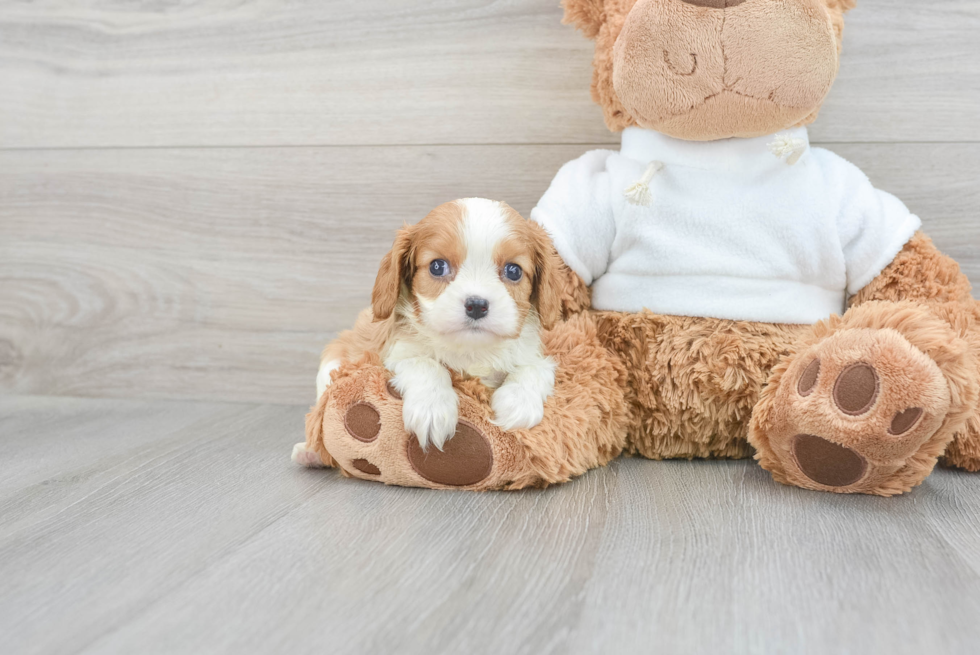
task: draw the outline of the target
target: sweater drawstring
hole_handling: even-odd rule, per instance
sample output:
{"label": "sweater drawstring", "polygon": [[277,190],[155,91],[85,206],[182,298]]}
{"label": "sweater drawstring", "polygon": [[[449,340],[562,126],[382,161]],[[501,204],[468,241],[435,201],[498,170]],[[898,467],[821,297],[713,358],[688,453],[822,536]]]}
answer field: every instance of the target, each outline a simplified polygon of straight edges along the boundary
{"label": "sweater drawstring", "polygon": [[795,138],[785,134],[781,134],[776,136],[774,141],[768,144],[771,153],[780,159],[785,159],[787,164],[791,166],[796,164],[805,152],[808,146],[807,140],[802,138]]}
{"label": "sweater drawstring", "polygon": [[640,180],[630,186],[624,190],[624,195],[629,203],[640,206],[649,206],[652,201],[649,184],[652,179],[665,165],[659,161],[654,161],[649,164]]}

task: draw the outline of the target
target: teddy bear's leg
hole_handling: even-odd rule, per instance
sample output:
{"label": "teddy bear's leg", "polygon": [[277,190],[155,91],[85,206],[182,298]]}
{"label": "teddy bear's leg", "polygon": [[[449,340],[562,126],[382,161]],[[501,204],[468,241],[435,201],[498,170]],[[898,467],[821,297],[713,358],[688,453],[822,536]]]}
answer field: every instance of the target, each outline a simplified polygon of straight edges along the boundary
{"label": "teddy bear's leg", "polygon": [[947,467],[957,468],[972,472],[980,472],[980,428],[977,417],[974,413],[969,419],[966,426],[956,434],[940,460],[940,464]]}
{"label": "teddy bear's leg", "polygon": [[629,377],[627,400],[631,408],[626,451],[649,459],[736,458],[751,457],[754,452],[747,439],[749,418],[772,369],[811,327],[800,325],[780,325],[705,318],[661,315],[649,312],[629,313],[604,311],[594,313],[602,342],[625,362]]}
{"label": "teddy bear's leg", "polygon": [[910,490],[924,479],[953,440],[965,435],[958,453],[968,454],[977,442],[969,437],[971,423],[976,423],[978,388],[977,342],[972,298],[956,285],[961,281],[925,237],[917,236],[870,287],[857,296],[845,315],[820,322],[797,345],[794,353],[775,367],[753,413],[749,435],[760,462],[779,482],[834,492],[892,495]]}
{"label": "teddy bear's leg", "polygon": [[[940,465],[957,468],[972,472],[980,471],[980,399],[968,414],[965,423],[955,431],[953,438],[940,459]],[[972,298],[965,302],[947,302],[932,307],[932,311],[948,322],[962,339],[968,344],[973,358],[974,374],[980,376],[980,320],[980,304]]]}
{"label": "teddy bear's leg", "polygon": [[375,356],[342,365],[307,420],[307,440],[303,452],[316,452],[322,465],[337,465],[347,476],[405,486],[482,490],[514,489],[562,482],[606,463],[622,451],[628,418],[624,392],[626,374],[622,363],[598,342],[594,321],[589,314],[579,314],[543,335],[545,351],[557,361],[555,394],[546,401],[544,421],[533,429],[505,432],[493,425],[489,391],[476,380],[453,380],[460,398],[458,431],[441,452],[433,447],[423,452],[415,437],[403,430],[402,401],[388,383],[391,375]]}
{"label": "teddy bear's leg", "polygon": [[[940,252],[924,234],[918,233],[905,247],[890,266],[870,284],[852,299],[852,306],[878,300],[896,301],[906,299],[918,300],[930,304],[935,312],[947,321],[970,346],[974,353],[980,354],[980,304],[972,298],[970,283],[954,260]],[[971,414],[964,427],[957,432],[940,460],[940,464],[972,471],[980,471],[980,407]]]}

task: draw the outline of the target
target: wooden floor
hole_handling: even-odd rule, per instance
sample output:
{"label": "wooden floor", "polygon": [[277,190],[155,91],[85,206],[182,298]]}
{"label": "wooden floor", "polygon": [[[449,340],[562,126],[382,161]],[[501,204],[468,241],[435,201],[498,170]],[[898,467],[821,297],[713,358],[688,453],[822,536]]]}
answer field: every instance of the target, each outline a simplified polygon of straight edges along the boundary
{"label": "wooden floor", "polygon": [[980,489],[976,476],[939,470],[911,495],[892,499],[832,495],[779,486],[753,462],[657,462],[624,459],[564,486],[542,491],[480,494],[403,489],[338,478],[337,473],[294,468],[286,455],[301,433],[302,407],[182,402],[7,397],[0,403],[0,631],[4,653],[975,653],[980,637]]}

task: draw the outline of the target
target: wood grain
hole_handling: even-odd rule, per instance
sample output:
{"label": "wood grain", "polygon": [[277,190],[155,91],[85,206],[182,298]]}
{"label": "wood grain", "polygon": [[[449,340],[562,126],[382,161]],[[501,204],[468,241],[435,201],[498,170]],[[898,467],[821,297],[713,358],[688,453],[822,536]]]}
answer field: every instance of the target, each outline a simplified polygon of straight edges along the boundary
{"label": "wood grain", "polygon": [[[34,3],[3,3],[0,17],[0,148],[127,146],[592,143],[612,140],[589,96],[592,44],[561,22],[559,0],[401,0],[305,0],[283,3],[249,0],[236,1],[99,3],[52,0]],[[822,141],[979,141],[980,132],[980,5],[974,0],[862,0],[849,17],[840,76],[813,134]]]}
{"label": "wood grain", "polygon": [[[35,474],[0,492],[0,630],[7,653],[323,652],[476,653],[912,653],[972,653],[980,636],[980,531],[976,530],[980,491],[977,475],[938,470],[910,495],[891,499],[816,493],[778,485],[753,462],[658,462],[622,459],[569,484],[542,491],[476,494],[396,488],[340,478],[336,473],[293,468],[287,458],[289,446],[301,433],[303,408],[244,405],[0,397],[0,430],[20,446],[0,461],[2,473],[40,464]],[[129,429],[133,438],[109,445],[109,434]],[[52,452],[53,443],[71,448],[73,458]]]}
{"label": "wood grain", "polygon": [[[86,150],[0,152],[0,389],[20,393],[157,398],[187,398],[299,403],[310,400],[320,349],[366,305],[378,264],[402,222],[415,222],[439,203],[459,196],[480,195],[507,200],[526,215],[562,164],[582,153],[588,146],[419,147]],[[980,151],[969,145],[837,145],[834,149],[863,167],[876,184],[899,195],[920,215],[939,246],[957,258],[974,281],[980,280],[980,188]]]}
{"label": "wood grain", "polygon": [[[5,474],[34,466],[45,475],[22,481],[17,490],[5,489],[0,498],[0,565],[4,582],[0,598],[0,621],[5,653],[75,652],[154,602],[265,526],[271,524],[307,499],[329,479],[282,475],[289,449],[287,441],[302,433],[302,409],[236,406],[150,405],[117,401],[39,401],[35,399],[3,398],[0,422],[5,436],[25,444],[1,462]],[[258,481],[276,479],[275,489]]]}

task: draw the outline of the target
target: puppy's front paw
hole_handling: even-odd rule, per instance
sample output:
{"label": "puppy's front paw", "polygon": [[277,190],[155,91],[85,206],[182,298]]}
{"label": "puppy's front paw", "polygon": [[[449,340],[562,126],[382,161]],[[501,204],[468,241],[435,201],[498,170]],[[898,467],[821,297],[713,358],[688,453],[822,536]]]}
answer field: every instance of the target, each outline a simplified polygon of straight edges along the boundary
{"label": "puppy's front paw", "polygon": [[539,394],[518,384],[504,384],[493,393],[491,403],[495,416],[494,423],[504,430],[525,429],[534,427],[542,421],[544,412],[544,403]]}
{"label": "puppy's front paw", "polygon": [[458,420],[458,397],[451,387],[447,389],[407,390],[399,390],[403,397],[403,418],[405,429],[416,436],[424,451],[430,443],[441,451],[445,442],[455,434]]}

